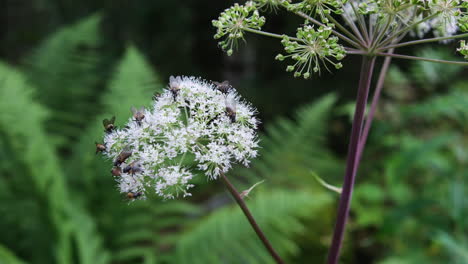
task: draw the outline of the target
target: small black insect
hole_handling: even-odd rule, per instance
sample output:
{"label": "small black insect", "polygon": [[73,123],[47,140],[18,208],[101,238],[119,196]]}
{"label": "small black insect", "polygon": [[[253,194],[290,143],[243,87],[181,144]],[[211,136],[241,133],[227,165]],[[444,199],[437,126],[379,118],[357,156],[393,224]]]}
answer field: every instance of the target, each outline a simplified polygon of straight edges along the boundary
{"label": "small black insect", "polygon": [[236,115],[237,103],[234,96],[229,96],[229,94],[226,98],[226,114],[230,119],[232,123],[236,122]]}
{"label": "small black insect", "polygon": [[110,120],[108,119],[104,119],[103,121],[103,125],[105,129],[104,131],[108,133],[113,132],[111,131],[115,129],[115,124],[114,126],[115,120],[115,116],[113,116]]}
{"label": "small black insect", "polygon": [[144,118],[145,117],[144,112],[144,107],[141,107],[139,110],[134,107],[131,107],[131,110],[133,114],[134,121],[136,121],[138,125],[141,125],[142,122],[141,122]]}
{"label": "small black insect", "polygon": [[170,85],[169,89],[172,94],[174,101],[176,101],[178,95],[180,90],[180,84],[179,86],[180,81],[180,77],[176,77],[170,76],[169,82],[170,80]]}
{"label": "small black insect", "polygon": [[95,141],[96,149],[96,154],[100,152],[102,152],[106,151],[106,146],[103,144],[96,142]]}
{"label": "small black insect", "polygon": [[122,171],[120,167],[113,167],[111,171],[111,174],[114,176],[121,176]]}
{"label": "small black insect", "polygon": [[220,83],[221,82],[214,82],[216,81],[212,82],[218,87],[216,88],[224,94],[228,94],[231,89],[233,89],[232,87],[227,80]]}
{"label": "small black insect", "polygon": [[119,166],[127,159],[132,155],[132,151],[127,148],[126,148],[119,154],[114,162],[114,166]]}
{"label": "small black insect", "polygon": [[142,194],[141,192],[128,192],[127,194],[127,198],[132,200],[137,198],[143,195]]}
{"label": "small black insect", "polygon": [[127,166],[123,169],[124,174],[125,173],[129,173],[133,175],[136,173],[141,172],[142,170],[141,164],[137,161],[133,161]]}

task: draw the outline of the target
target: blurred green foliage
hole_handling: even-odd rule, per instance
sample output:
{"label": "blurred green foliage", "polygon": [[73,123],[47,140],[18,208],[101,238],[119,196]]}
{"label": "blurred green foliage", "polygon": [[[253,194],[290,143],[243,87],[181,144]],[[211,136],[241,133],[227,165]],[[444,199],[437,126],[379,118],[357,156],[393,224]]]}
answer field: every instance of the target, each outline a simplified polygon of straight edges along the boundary
{"label": "blurred green foliage", "polygon": [[[272,263],[239,209],[232,202],[220,183],[199,177],[192,197],[175,201],[146,200],[129,203],[115,188],[115,182],[109,172],[110,162],[95,154],[94,142],[103,137],[102,119],[115,115],[119,126],[129,117],[131,106],[149,106],[153,92],[163,89],[169,74],[195,74],[210,79],[231,78],[240,92],[258,107],[263,121],[260,156],[249,168],[235,168],[229,175],[239,190],[244,190],[261,180],[266,180],[251,192],[247,200],[255,217],[275,246],[288,263],[323,263],[331,237],[338,195],[321,186],[312,175],[312,171],[330,183],[340,186],[343,172],[343,153],[346,148],[349,120],[343,113],[355,92],[353,67],[318,81],[292,80],[272,61],[275,47],[262,40],[254,40],[234,58],[223,57],[212,38],[210,22],[227,4],[206,2],[188,3],[153,1],[108,3],[104,1],[36,1],[34,6],[19,7],[15,12],[37,10],[48,15],[27,38],[21,39],[22,23],[9,25],[13,30],[3,44],[0,70],[0,263],[94,263]],[[391,69],[358,177],[349,232],[346,238],[344,263],[467,263],[468,241],[468,204],[466,180],[468,176],[468,82],[465,69],[418,62],[399,65]],[[427,48],[416,51],[433,58],[451,58],[447,50]],[[28,43],[32,48],[21,50],[15,43]],[[288,28],[288,21],[276,21],[277,26]],[[218,54],[207,61],[206,54]],[[353,66],[352,58],[343,63]],[[332,89],[338,92],[323,95]],[[31,16],[33,22],[41,18]]]}

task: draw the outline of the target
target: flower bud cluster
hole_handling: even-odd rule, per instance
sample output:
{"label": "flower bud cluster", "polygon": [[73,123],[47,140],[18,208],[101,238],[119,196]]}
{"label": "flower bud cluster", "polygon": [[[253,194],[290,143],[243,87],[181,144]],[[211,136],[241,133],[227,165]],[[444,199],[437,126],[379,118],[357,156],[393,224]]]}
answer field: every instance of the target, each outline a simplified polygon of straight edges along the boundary
{"label": "flower bud cluster", "polygon": [[229,56],[232,55],[234,49],[237,48],[237,42],[244,39],[244,31],[247,29],[261,29],[265,22],[265,18],[258,13],[257,6],[254,2],[250,1],[243,5],[235,4],[221,13],[218,19],[212,21],[213,26],[217,28],[217,32],[213,38],[218,39],[225,37],[226,38],[218,43],[222,49],[226,51]]}
{"label": "flower bud cluster", "polygon": [[312,72],[316,72],[320,73],[322,64],[328,70],[327,64],[331,64],[337,69],[343,67],[341,63],[333,61],[332,59],[341,60],[344,58],[346,53],[344,47],[338,43],[338,38],[332,35],[332,28],[329,26],[321,26],[317,29],[307,24],[306,26],[299,28],[296,35],[300,41],[294,41],[284,35],[282,42],[284,48],[288,55],[278,54],[275,59],[282,61],[289,57],[295,61],[295,63],[287,66],[286,71],[293,72],[295,77],[302,77],[306,79],[310,78]]}
{"label": "flower bud cluster", "polygon": [[467,45],[465,40],[462,40],[460,43],[460,48],[457,49],[458,52],[463,55],[465,59],[468,59],[468,45]]}
{"label": "flower bud cluster", "polygon": [[192,195],[187,191],[194,186],[190,181],[194,176],[201,173],[212,179],[217,178],[220,174],[228,171],[234,163],[240,163],[247,166],[250,159],[256,157],[258,144],[256,132],[258,121],[253,115],[257,112],[248,103],[244,102],[233,88],[225,89],[220,89],[212,83],[193,77],[171,77],[169,87],[163,93],[156,97],[153,106],[149,109],[142,109],[130,119],[124,128],[108,131],[104,137],[105,155],[114,162],[113,174],[116,178],[120,191],[124,193],[137,194],[141,198],[145,198],[150,192],[167,199],[174,198],[180,195],[185,196]]}

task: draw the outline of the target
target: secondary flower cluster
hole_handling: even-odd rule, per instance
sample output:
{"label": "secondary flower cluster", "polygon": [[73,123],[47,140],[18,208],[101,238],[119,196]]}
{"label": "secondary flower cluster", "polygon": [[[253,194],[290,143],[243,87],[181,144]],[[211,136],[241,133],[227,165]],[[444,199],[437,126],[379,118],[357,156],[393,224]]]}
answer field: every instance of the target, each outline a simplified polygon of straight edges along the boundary
{"label": "secondary flower cluster", "polygon": [[306,79],[310,78],[310,72],[320,72],[320,64],[323,64],[327,69],[327,63],[332,65],[337,69],[343,67],[341,63],[332,61],[330,58],[334,58],[337,60],[342,60],[345,56],[345,51],[342,45],[338,44],[338,38],[334,36],[331,36],[332,28],[320,26],[316,31],[313,26],[307,25],[306,26],[299,28],[297,32],[297,38],[301,41],[291,41],[289,37],[284,36],[282,42],[288,55],[278,54],[275,59],[282,61],[286,58],[290,57],[297,62],[293,65],[288,65],[286,69],[289,72],[294,71],[294,76],[298,77],[302,76]]}
{"label": "secondary flower cluster", "polygon": [[[217,29],[216,39],[225,38],[219,44],[230,56],[239,39],[243,39],[245,31],[282,39],[282,43],[285,47],[286,55],[279,54],[276,59],[281,61],[289,57],[296,62],[287,66],[285,70],[293,72],[296,77],[310,78],[313,73],[320,73],[322,65],[328,70],[327,66],[331,65],[338,69],[342,67],[342,63],[336,62],[343,58],[348,51],[354,54],[365,54],[383,56],[383,52],[396,45],[408,34],[422,38],[431,31],[440,42],[446,42],[454,38],[462,38],[462,35],[453,36],[459,31],[468,31],[468,0],[301,0],[255,0],[247,2],[243,5],[236,4],[222,13],[218,20],[214,20],[213,24]],[[259,14],[259,10],[263,11],[267,10],[274,11],[280,6],[306,20],[298,29],[295,37],[261,31],[266,19]],[[333,17],[340,14],[344,23],[339,19]],[[344,42],[338,44],[339,39]],[[458,50],[465,51],[465,47]]]}
{"label": "secondary flower cluster", "polygon": [[213,20],[212,24],[218,29],[214,39],[225,37],[227,38],[219,43],[222,49],[226,51],[228,55],[232,55],[233,51],[237,44],[237,40],[244,39],[244,31],[247,29],[260,29],[265,22],[265,18],[259,15],[256,5],[252,2],[248,2],[244,5],[236,4],[222,12],[218,20]]}
{"label": "secondary flower cluster", "polygon": [[115,163],[112,172],[118,183],[120,191],[128,194],[129,198],[145,198],[148,192],[153,192],[164,198],[174,198],[179,195],[186,196],[192,195],[187,191],[194,186],[189,182],[196,174],[201,173],[213,179],[226,172],[231,168],[233,163],[240,163],[247,166],[250,159],[256,157],[258,144],[256,132],[258,121],[254,116],[256,111],[247,103],[243,101],[234,89],[225,83],[217,85],[194,77],[171,77],[169,87],[163,93],[156,97],[153,106],[149,109],[132,109],[134,113],[124,128],[105,127],[107,132],[104,138],[104,143],[97,148]]}

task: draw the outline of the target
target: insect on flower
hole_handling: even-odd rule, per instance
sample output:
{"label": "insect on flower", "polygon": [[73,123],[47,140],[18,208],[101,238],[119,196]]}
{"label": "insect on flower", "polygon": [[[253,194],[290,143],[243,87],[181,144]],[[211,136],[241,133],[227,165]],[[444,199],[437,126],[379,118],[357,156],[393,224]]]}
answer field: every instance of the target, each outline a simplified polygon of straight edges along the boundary
{"label": "insect on flower", "polygon": [[128,192],[127,194],[127,198],[133,200],[133,199],[137,199],[138,197],[142,196],[142,193],[140,192]]}
{"label": "insect on flower", "polygon": [[114,162],[114,166],[119,166],[127,159],[132,155],[132,150],[130,150],[127,146],[117,157]]}
{"label": "insect on flower", "polygon": [[174,101],[176,101],[178,95],[181,87],[180,88],[180,84],[181,80],[180,77],[176,77],[170,76],[170,78],[169,89],[172,94]]}
{"label": "insect on flower", "polygon": [[230,94],[231,95],[227,95],[225,100],[226,108],[226,114],[230,119],[232,123],[236,122],[236,115],[237,103],[234,95]]}
{"label": "insect on flower", "polygon": [[232,88],[232,87],[227,80],[220,83],[220,82],[213,81],[213,84],[215,84],[218,90],[222,92],[224,94],[228,94],[228,93]]}
{"label": "insect on flower", "polygon": [[106,146],[103,144],[96,142],[95,141],[96,149],[96,154],[100,152],[102,152],[106,151]]}
{"label": "insect on flower", "polygon": [[104,119],[103,122],[102,122],[105,129],[105,132],[109,133],[113,131],[115,128],[115,124],[114,126],[115,120],[115,116],[113,116],[110,120],[108,119]]}
{"label": "insect on flower", "polygon": [[[150,108],[140,109],[132,108],[133,115],[127,124],[117,127],[110,133],[106,133],[103,144],[107,147],[103,154],[114,162],[114,167],[110,170],[121,192],[130,199],[146,199],[151,192],[165,199],[174,199],[179,196],[186,197],[192,195],[189,191],[194,185],[190,182],[196,175],[203,173],[208,179],[215,179],[222,173],[226,173],[235,164],[248,165],[251,159],[257,156],[258,139],[255,132],[257,121],[254,108],[242,100],[238,92],[226,82],[221,83],[219,88],[213,82],[193,77],[180,76],[170,78],[170,83]],[[142,126],[137,125],[138,120]]]}
{"label": "insect on flower", "polygon": [[122,171],[120,167],[113,167],[111,171],[111,174],[114,176],[121,176]]}
{"label": "insect on flower", "polygon": [[138,125],[142,126],[141,125],[141,122],[144,118],[145,117],[144,112],[144,107],[141,107],[139,110],[134,107],[131,107],[131,110],[133,114],[134,121],[136,121]]}
{"label": "insect on flower", "polygon": [[123,169],[124,174],[125,173],[129,173],[133,175],[136,173],[140,172],[142,171],[142,167],[140,163],[137,161],[133,161],[127,166]]}

